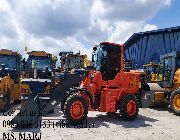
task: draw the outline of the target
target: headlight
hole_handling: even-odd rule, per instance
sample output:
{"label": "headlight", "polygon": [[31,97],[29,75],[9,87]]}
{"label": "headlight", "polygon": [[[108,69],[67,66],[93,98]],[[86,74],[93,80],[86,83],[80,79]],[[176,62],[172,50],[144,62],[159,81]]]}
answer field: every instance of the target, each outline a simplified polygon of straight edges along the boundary
{"label": "headlight", "polygon": [[0,94],[0,98],[4,97],[2,96],[4,95]]}
{"label": "headlight", "polygon": [[26,89],[22,88],[21,91],[23,93],[29,93],[30,92],[29,89]]}
{"label": "headlight", "polygon": [[139,88],[143,87],[142,86],[141,82],[139,82]]}

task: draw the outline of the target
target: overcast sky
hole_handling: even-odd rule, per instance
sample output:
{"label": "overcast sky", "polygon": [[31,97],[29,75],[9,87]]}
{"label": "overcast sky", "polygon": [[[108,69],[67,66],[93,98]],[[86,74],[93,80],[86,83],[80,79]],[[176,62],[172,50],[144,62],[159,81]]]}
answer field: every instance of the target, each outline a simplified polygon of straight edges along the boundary
{"label": "overcast sky", "polygon": [[[139,32],[172,26],[177,26],[179,23],[178,19],[180,11],[178,11],[179,8],[177,0],[0,0],[0,49],[4,48],[9,49],[17,50],[24,55],[24,46],[28,46],[28,51],[37,50],[44,50],[56,54],[61,51],[70,51],[86,53],[90,56],[92,46],[98,42],[107,41],[118,43],[123,43],[135,32]],[[173,13],[178,13],[176,17],[173,17]]]}

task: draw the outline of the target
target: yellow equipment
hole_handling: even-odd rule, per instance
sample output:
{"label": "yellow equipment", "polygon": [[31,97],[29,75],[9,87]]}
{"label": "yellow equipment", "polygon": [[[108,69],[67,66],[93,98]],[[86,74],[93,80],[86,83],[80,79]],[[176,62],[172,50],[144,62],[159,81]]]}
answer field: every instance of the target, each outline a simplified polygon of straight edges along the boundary
{"label": "yellow equipment", "polygon": [[50,53],[46,53],[45,51],[34,51],[26,53],[29,55],[29,56],[26,62],[24,59],[23,65],[23,69],[24,75],[22,80],[21,81],[21,101],[23,106],[26,102],[28,98],[28,94],[38,93],[41,99],[48,100],[50,97],[51,92],[53,85],[54,87],[55,82],[52,75],[53,75],[54,72],[53,71],[55,66],[56,60]]}
{"label": "yellow equipment", "polygon": [[61,65],[61,69],[68,71],[72,71],[70,70],[75,69],[88,68],[86,67],[91,66],[91,63],[89,59],[88,61],[87,55],[81,55],[80,53],[74,54],[72,53],[74,52],[61,52],[59,53],[60,57]]}
{"label": "yellow equipment", "polygon": [[11,50],[1,49],[3,50],[0,50],[0,87],[0,111],[5,111],[9,109],[11,103],[12,103],[15,101],[20,101],[20,95],[19,90],[20,92],[20,87],[19,83],[20,81],[20,75],[21,71],[20,64],[21,56],[18,52],[14,52]]}
{"label": "yellow equipment", "polygon": [[159,66],[160,65],[155,63],[151,62],[149,64],[143,65],[143,68],[146,73],[146,78],[147,82],[157,82],[157,73]]}
{"label": "yellow equipment", "polygon": [[176,115],[180,115],[180,51],[176,51],[165,55],[160,56],[161,63],[160,64],[157,76],[157,83],[148,83],[149,87],[149,91],[145,92],[146,93],[142,95],[142,104],[145,106],[149,106],[152,102],[155,103],[155,102],[160,104],[164,102],[169,103],[173,111]]}

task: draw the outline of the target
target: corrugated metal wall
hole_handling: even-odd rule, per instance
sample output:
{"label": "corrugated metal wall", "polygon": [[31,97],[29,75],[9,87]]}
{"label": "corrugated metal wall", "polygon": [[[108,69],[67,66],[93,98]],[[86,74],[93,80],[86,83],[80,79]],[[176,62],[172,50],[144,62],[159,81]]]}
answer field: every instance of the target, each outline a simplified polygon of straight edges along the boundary
{"label": "corrugated metal wall", "polygon": [[[142,68],[144,64],[151,62],[159,63],[159,56],[173,51],[180,51],[180,31],[172,32],[172,31],[170,32],[156,32],[156,34],[150,32],[147,34],[142,34],[144,33],[139,34],[135,34],[135,36],[132,36],[130,40],[129,40],[124,44],[127,44],[125,48],[125,59],[133,59],[134,63],[135,63],[137,68]],[[128,42],[132,39],[134,39],[134,41],[130,43]]]}

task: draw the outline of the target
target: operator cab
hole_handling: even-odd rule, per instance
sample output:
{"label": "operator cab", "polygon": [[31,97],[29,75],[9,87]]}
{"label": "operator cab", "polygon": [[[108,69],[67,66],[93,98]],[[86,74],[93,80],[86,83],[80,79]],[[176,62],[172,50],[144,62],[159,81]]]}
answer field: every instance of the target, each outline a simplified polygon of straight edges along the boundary
{"label": "operator cab", "polygon": [[5,76],[8,76],[9,74],[10,78],[12,78],[13,79],[15,83],[17,83],[20,81],[18,80],[20,76],[20,62],[21,56],[18,54],[8,50],[1,50],[2,54],[0,52],[0,64],[1,62],[0,69],[0,76],[1,78]]}
{"label": "operator cab", "polygon": [[29,66],[31,67],[35,67],[35,66],[39,69],[37,70],[45,71],[47,67],[50,72],[51,70],[51,60],[52,59],[48,58],[43,57],[45,58],[41,57],[30,57],[28,61],[29,62]]}
{"label": "operator cab", "polygon": [[164,88],[167,88],[172,87],[173,83],[173,81],[175,74],[176,70],[180,67],[180,51],[176,51],[178,52],[173,52],[166,55],[164,55],[160,56],[160,60],[162,62],[160,62],[161,64],[159,68],[158,77],[162,76],[162,80],[158,80],[159,85]]}
{"label": "operator cab", "polygon": [[47,56],[36,55],[38,54],[34,55],[30,54],[34,52],[30,52],[27,61],[24,61],[24,66],[26,73],[30,74],[29,75],[29,78],[33,78],[34,76],[34,69],[37,69],[37,74],[38,78],[51,79],[51,78],[53,63],[51,56],[52,55]]}
{"label": "operator cab", "polygon": [[61,62],[61,68],[67,71],[71,71],[73,69],[81,69],[85,67],[84,60],[85,62],[85,55],[80,55],[80,53],[74,54],[72,53],[74,52],[60,52],[59,54]]}
{"label": "operator cab", "polygon": [[79,69],[84,67],[84,58],[80,56],[76,55],[71,55],[66,59],[65,64],[65,69],[69,70],[74,69],[74,68]]}
{"label": "operator cab", "polygon": [[64,68],[66,64],[65,65],[66,61],[67,55],[73,55],[73,52],[60,52],[59,54],[60,58],[61,68]]}
{"label": "operator cab", "polygon": [[159,64],[153,63],[155,62],[150,62],[149,64],[143,65],[143,69],[146,74],[146,81],[149,82],[157,82],[157,78],[156,80],[157,77],[156,76],[159,68]]}
{"label": "operator cab", "polygon": [[121,47],[118,45],[111,43],[103,42],[105,43],[99,43],[101,44],[97,45],[93,48],[92,61],[94,63],[94,67],[95,71],[100,71],[102,74],[102,79],[107,81],[109,80],[113,80],[117,74],[118,73],[120,72],[121,66],[121,59],[120,61],[121,55]]}

